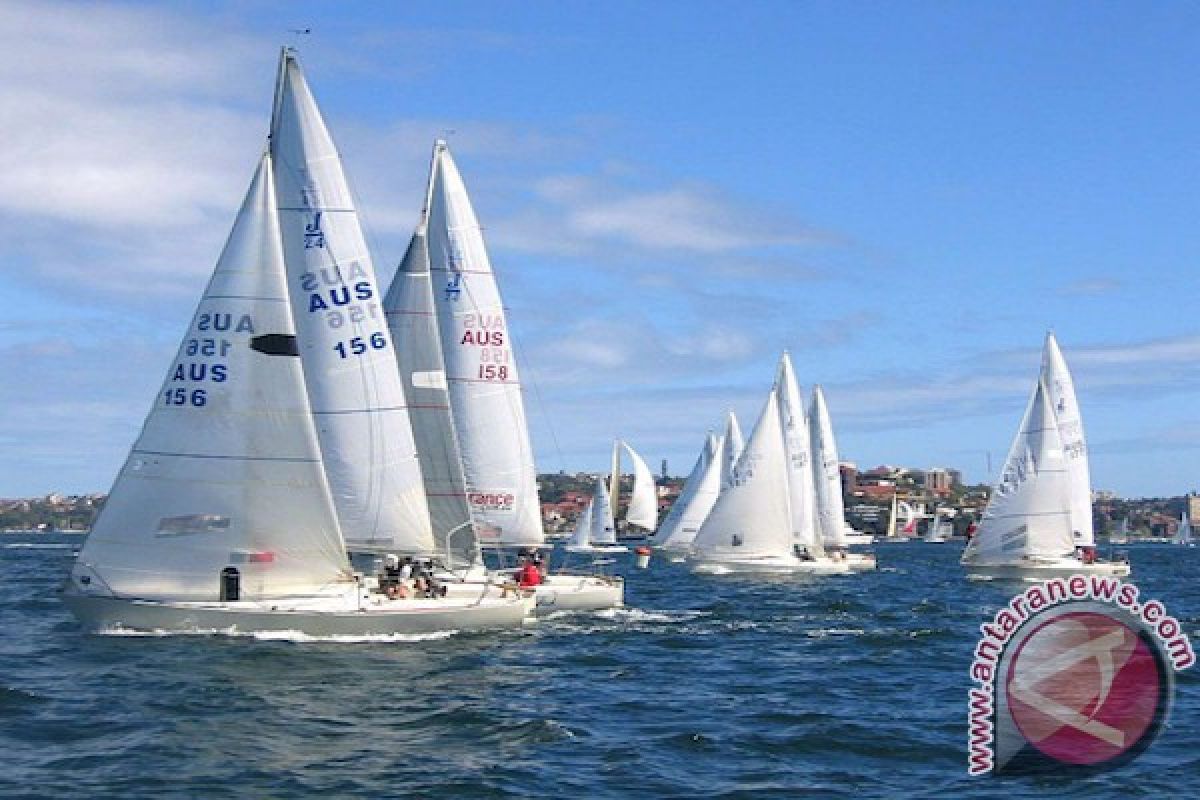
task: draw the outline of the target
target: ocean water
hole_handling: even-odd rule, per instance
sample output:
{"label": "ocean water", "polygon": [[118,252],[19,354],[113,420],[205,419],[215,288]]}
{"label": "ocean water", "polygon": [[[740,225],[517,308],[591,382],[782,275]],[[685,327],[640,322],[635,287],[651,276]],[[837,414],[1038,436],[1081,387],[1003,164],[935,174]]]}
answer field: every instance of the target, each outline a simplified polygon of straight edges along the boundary
{"label": "ocean water", "polygon": [[[82,632],[59,601],[58,590],[79,540],[68,536],[0,535],[0,797],[285,797],[560,798],[1023,797],[1195,797],[1200,776],[1200,667],[1179,675],[1171,725],[1144,756],[1121,769],[1083,781],[1049,778],[969,778],[966,774],[966,698],[969,662],[979,627],[1008,599],[1011,587],[966,582],[957,564],[959,545],[880,545],[878,573],[816,580],[691,575],[683,566],[657,560],[644,572],[622,563],[630,609],[552,617],[516,632],[377,641],[315,641],[292,637],[88,635]],[[1130,547],[1142,595],[1163,600],[1196,642],[1200,637],[1200,548]]]}

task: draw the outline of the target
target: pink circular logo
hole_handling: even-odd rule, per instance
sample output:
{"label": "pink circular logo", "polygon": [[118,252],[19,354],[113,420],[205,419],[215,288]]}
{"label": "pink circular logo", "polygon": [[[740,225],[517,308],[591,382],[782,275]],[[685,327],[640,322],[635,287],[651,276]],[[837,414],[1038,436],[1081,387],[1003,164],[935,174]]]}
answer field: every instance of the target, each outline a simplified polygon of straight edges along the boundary
{"label": "pink circular logo", "polygon": [[1010,662],[1004,685],[1011,716],[1024,738],[1046,756],[1070,764],[1092,766],[1111,761],[1133,750],[1156,730],[1167,695],[1157,652],[1133,628],[1106,614],[1082,611],[1060,615],[1039,625],[1023,640]]}

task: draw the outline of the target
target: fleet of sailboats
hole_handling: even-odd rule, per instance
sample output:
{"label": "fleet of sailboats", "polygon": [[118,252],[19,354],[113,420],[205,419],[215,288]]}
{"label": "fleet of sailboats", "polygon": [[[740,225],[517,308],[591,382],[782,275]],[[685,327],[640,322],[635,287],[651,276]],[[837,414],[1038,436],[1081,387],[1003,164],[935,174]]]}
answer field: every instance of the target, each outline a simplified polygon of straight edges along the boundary
{"label": "fleet of sailboats", "polygon": [[[259,631],[293,630],[316,635],[396,634],[519,626],[534,609],[606,609],[624,604],[624,582],[616,577],[557,570],[535,586],[517,587],[509,573],[486,566],[485,550],[546,548],[533,454],[509,319],[465,183],[445,141],[435,141],[420,218],[387,294],[383,295],[336,148],[293,50],[281,54],[267,146],[216,266],[139,435],[70,573],[64,597],[74,613],[89,627]],[[836,440],[824,391],[815,385],[807,406],[786,351],[747,441],[731,410],[720,435],[709,432],[679,496],[660,526],[656,481],[645,461],[626,441],[614,440],[608,477],[600,476],[564,550],[605,555],[628,550],[617,537],[623,458],[629,462],[633,488],[623,518],[627,532],[646,535],[658,550],[700,572],[843,574],[875,568],[875,556],[848,549],[865,538],[847,525]],[[1129,575],[1129,563],[1096,557],[1086,439],[1071,374],[1053,333],[1047,335],[1038,376],[1003,471],[961,562],[972,577],[1027,579],[1078,573]],[[443,592],[431,597],[392,596],[353,568],[352,555],[404,554],[437,565]],[[917,512],[893,496],[888,538],[915,537]],[[934,508],[924,541],[947,542],[953,533],[949,516]],[[1192,545],[1190,520],[1185,510],[1173,541]]]}
{"label": "fleet of sailboats", "polygon": [[1048,576],[1088,573],[1126,576],[1131,572],[1128,562],[1098,559],[1093,542],[1090,502],[1085,510],[1079,502],[1082,493],[1090,496],[1085,439],[1071,378],[1055,337],[1052,332],[1046,337],[1041,369],[1017,433],[981,521],[961,560],[969,575],[986,578],[1041,579]]}

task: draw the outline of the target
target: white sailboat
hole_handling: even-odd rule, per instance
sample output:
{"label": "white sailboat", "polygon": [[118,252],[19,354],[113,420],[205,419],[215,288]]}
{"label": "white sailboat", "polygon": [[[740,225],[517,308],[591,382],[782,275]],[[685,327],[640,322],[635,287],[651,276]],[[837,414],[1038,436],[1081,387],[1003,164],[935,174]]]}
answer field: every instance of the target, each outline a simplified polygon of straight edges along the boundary
{"label": "white sailboat", "polygon": [[1129,563],[1100,561],[1076,548],[1072,510],[1072,480],[1052,399],[1044,374],[1040,374],[1003,469],[975,534],[967,545],[961,560],[971,577],[1034,580],[1080,573],[1124,576],[1130,573]]}
{"label": "white sailboat", "polygon": [[456,597],[396,600],[363,590],[347,559],[347,542],[382,545],[413,553],[430,551],[433,544],[404,405],[366,251],[335,151],[292,51],[283,50],[268,153],[263,157],[221,256],[154,404],[103,509],[72,568],[64,596],[66,604],[89,627],[169,630],[299,631],[311,635],[369,635],[520,626],[534,600],[490,585]]}
{"label": "white sailboat", "polygon": [[1172,541],[1175,544],[1185,546],[1194,546],[1193,535],[1192,528],[1187,510],[1185,509],[1182,514]]}
{"label": "white sailboat", "polygon": [[[417,431],[424,486],[436,533],[449,538],[448,552],[458,563],[471,565],[457,576],[463,583],[487,580],[479,556],[479,546],[536,548],[544,545],[534,463],[511,332],[479,224],[463,180],[444,140],[435,142],[424,211],[384,303],[394,338],[406,344],[396,350],[398,368],[413,401]],[[558,573],[549,574],[535,590],[540,608],[607,608],[623,604],[624,588],[620,577]]]}
{"label": "white sailboat", "polygon": [[[799,555],[794,533],[788,477],[789,466],[777,392],[773,387],[735,468],[733,483],[721,491],[710,513],[697,534],[689,560],[695,571],[719,574],[733,572],[775,573],[816,572],[821,564]],[[830,564],[829,571],[846,571],[845,564]]]}
{"label": "white sailboat", "polygon": [[932,513],[926,533],[922,540],[928,543],[944,543],[948,542],[952,534],[953,525],[948,517],[935,508]]}
{"label": "white sailboat", "polygon": [[847,551],[846,527],[839,458],[831,421],[822,388],[818,385],[813,388],[812,399],[809,414],[809,431],[813,456],[812,467],[816,490],[817,518],[822,539],[825,549],[843,554],[851,568],[857,570],[868,570],[877,568],[874,554],[864,553],[851,553]]}
{"label": "white sailboat", "polygon": [[827,553],[819,527],[817,497],[814,479],[812,445],[804,402],[789,356],[786,350],[781,357],[777,370],[774,389],[778,402],[786,459],[789,502],[795,554],[805,562],[804,569],[821,575],[848,572],[849,564],[845,553],[837,550]]}
{"label": "white sailboat", "polygon": [[597,478],[595,482],[594,494],[576,525],[575,531],[565,547],[568,552],[583,553],[619,553],[628,551],[628,547],[618,544],[613,519],[612,505],[606,484],[603,478]]}
{"label": "white sailboat", "polygon": [[1129,519],[1126,515],[1120,522],[1116,531],[1109,536],[1109,540],[1110,544],[1119,545],[1129,544]]}
{"label": "white sailboat", "polygon": [[724,458],[724,440],[711,433],[706,436],[705,444],[679,495],[657,532],[654,542],[655,548],[667,552],[669,557],[680,559],[689,551],[697,533],[710,512],[720,490]]}

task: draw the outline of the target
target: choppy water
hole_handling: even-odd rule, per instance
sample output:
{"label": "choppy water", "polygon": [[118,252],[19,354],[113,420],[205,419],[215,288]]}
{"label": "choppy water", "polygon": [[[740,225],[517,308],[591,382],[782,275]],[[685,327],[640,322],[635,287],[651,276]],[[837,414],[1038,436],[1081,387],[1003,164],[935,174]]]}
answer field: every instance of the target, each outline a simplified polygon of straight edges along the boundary
{"label": "choppy water", "polygon": [[[879,548],[880,572],[851,577],[757,581],[731,576],[692,576],[682,566],[657,561],[649,571],[627,570],[629,610],[553,617],[518,633],[443,636],[417,641],[306,641],[205,636],[95,636],[82,633],[56,596],[78,538],[0,534],[0,797],[217,797],[596,797],[761,798],[807,796],[1041,797],[1195,796],[1200,770],[1200,668],[1181,674],[1171,726],[1149,752],[1121,770],[1078,783],[1043,779],[971,779],[965,775],[967,671],[978,628],[1009,596],[1009,588],[962,580],[957,545],[886,545]],[[1132,547],[1141,594],[1163,599],[1195,641],[1200,638],[1200,548]]]}

